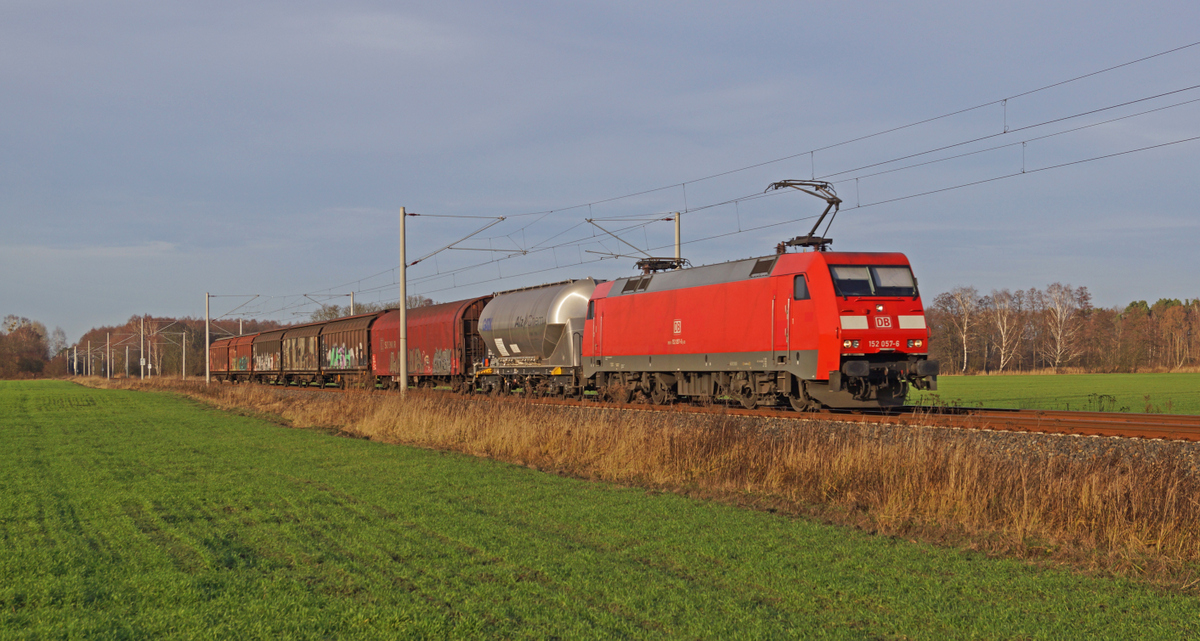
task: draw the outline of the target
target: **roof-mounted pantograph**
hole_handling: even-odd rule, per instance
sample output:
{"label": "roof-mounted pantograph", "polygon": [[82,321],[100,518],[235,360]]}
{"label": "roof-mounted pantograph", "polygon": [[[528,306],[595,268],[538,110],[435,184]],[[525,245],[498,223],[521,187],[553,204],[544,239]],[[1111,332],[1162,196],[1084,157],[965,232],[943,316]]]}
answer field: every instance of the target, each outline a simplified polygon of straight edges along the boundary
{"label": "roof-mounted pantograph", "polygon": [[763,192],[788,188],[793,188],[826,201],[827,206],[823,213],[819,216],[811,231],[806,236],[799,236],[780,243],[777,247],[777,253],[785,253],[788,247],[812,247],[819,251],[825,251],[832,242],[832,238],[825,236],[816,236],[817,230],[828,215],[829,221],[823,234],[827,234],[842,201],[836,194],[832,184],[824,181],[806,180],[785,180],[770,184]]}

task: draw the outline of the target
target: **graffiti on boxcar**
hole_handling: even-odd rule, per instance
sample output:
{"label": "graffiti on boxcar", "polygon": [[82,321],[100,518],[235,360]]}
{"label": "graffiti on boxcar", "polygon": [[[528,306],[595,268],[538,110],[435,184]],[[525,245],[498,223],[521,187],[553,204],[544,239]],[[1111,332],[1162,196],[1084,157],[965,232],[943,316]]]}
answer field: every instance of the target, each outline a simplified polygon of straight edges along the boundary
{"label": "graffiti on boxcar", "polygon": [[[442,375],[452,374],[453,352],[449,349],[436,349],[431,357],[425,350],[418,348],[408,350],[407,366],[409,374]],[[390,356],[390,366],[393,371],[398,371],[398,354],[394,352]]]}
{"label": "graffiti on boxcar", "polygon": [[426,352],[420,348],[408,349],[407,368],[409,373],[416,373],[427,374],[431,373],[430,364],[431,366],[431,360]]}
{"label": "graffiti on boxcar", "polygon": [[276,355],[273,351],[269,353],[264,353],[256,354],[254,358],[254,363],[255,371],[272,371],[278,369],[276,361]]}
{"label": "graffiti on boxcar", "polygon": [[361,360],[363,350],[361,344],[356,347],[348,347],[344,344],[330,346],[327,351],[326,356],[327,367],[331,369],[354,369],[358,368]]}
{"label": "graffiti on boxcar", "polygon": [[435,373],[440,374],[447,374],[451,373],[452,363],[452,352],[448,349],[439,349],[435,351],[433,362],[433,368]]}
{"label": "graffiti on boxcar", "polygon": [[249,366],[250,358],[246,356],[235,357],[233,365],[232,370],[237,371],[249,371]]}
{"label": "graffiti on boxcar", "polygon": [[318,370],[318,363],[317,336],[284,339],[283,349],[285,369],[294,370]]}

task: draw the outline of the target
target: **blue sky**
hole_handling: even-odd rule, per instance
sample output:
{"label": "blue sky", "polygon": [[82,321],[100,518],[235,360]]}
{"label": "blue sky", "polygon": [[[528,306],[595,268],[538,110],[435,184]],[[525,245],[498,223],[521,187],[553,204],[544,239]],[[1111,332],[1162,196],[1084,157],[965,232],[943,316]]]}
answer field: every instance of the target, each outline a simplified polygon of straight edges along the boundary
{"label": "blue sky", "polygon": [[[410,291],[442,301],[574,277],[614,278],[633,272],[633,259],[601,259],[602,255],[633,252],[582,222],[595,217],[643,250],[669,255],[673,229],[662,214],[683,209],[684,256],[697,265],[770,253],[777,241],[805,233],[824,203],[798,193],[742,201],[778,179],[828,177],[846,202],[831,231],[835,250],[904,251],[912,261],[927,297],[958,285],[1021,289],[1062,282],[1091,289],[1096,305],[1123,305],[1133,299],[1200,297],[1198,140],[1039,172],[1047,167],[1200,136],[1200,101],[1200,66],[1200,45],[1008,101],[1007,97],[1199,41],[1200,6],[1185,3],[1019,2],[981,8],[969,3],[603,3],[25,2],[0,3],[0,251],[0,313],[30,316],[75,338],[91,326],[122,322],[134,314],[202,316],[205,293],[261,295],[234,313],[289,322],[304,318],[326,294],[355,293],[359,301],[395,300],[398,207],[423,214],[408,220],[410,258],[446,245],[489,221],[452,216],[508,217],[460,246],[506,252],[449,250],[409,269]],[[981,108],[848,145],[828,146],[977,105]],[[854,169],[986,136],[979,142],[868,169]],[[214,316],[226,315],[247,299],[215,298]],[[908,196],[1012,174],[1017,176],[914,198]],[[884,174],[878,172],[938,159],[943,161]],[[752,169],[701,179],[788,156]]]}

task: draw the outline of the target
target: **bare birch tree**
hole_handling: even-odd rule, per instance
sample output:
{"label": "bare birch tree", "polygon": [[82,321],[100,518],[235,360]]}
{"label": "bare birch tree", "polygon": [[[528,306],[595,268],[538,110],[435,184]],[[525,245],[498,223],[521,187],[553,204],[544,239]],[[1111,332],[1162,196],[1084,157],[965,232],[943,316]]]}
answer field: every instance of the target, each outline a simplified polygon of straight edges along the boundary
{"label": "bare birch tree", "polygon": [[992,291],[983,310],[995,333],[995,344],[999,361],[998,371],[1003,372],[1011,363],[1017,352],[1026,321],[1024,305],[1025,299],[1024,292],[1018,290],[1015,294],[1007,289]]}
{"label": "bare birch tree", "polygon": [[1078,339],[1081,316],[1091,308],[1090,295],[1085,286],[1073,290],[1069,284],[1053,283],[1047,287],[1045,294],[1045,314],[1047,361],[1057,370],[1064,366],[1080,355],[1081,351]]}
{"label": "bare birch tree", "polygon": [[973,287],[964,287],[960,286],[938,296],[934,301],[934,305],[949,324],[961,346],[962,356],[962,364],[961,371],[967,371],[971,339],[975,330],[977,312],[979,308],[979,296],[977,290]]}
{"label": "bare birch tree", "polygon": [[1191,309],[1181,304],[1172,306],[1162,311],[1159,325],[1165,340],[1165,348],[1169,361],[1165,364],[1172,369],[1177,369],[1183,366],[1190,358],[1190,342],[1192,326]]}

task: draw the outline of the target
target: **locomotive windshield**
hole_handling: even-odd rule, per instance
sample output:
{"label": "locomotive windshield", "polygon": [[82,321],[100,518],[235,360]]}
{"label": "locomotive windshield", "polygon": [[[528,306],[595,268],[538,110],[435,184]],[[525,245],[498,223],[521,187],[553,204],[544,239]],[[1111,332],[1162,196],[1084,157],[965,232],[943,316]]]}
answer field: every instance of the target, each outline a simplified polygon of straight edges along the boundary
{"label": "locomotive windshield", "polygon": [[844,297],[853,296],[905,297],[916,296],[916,286],[910,269],[906,266],[869,266],[854,265],[850,266],[830,266],[830,271],[837,294]]}

